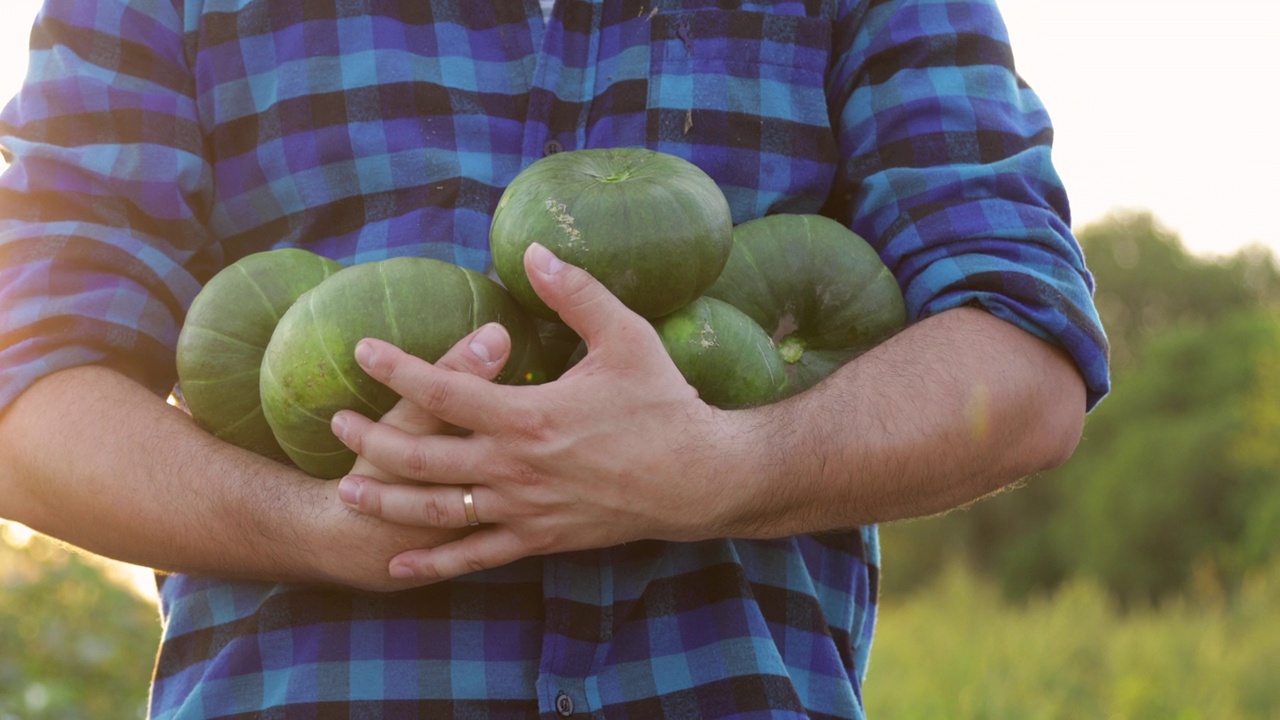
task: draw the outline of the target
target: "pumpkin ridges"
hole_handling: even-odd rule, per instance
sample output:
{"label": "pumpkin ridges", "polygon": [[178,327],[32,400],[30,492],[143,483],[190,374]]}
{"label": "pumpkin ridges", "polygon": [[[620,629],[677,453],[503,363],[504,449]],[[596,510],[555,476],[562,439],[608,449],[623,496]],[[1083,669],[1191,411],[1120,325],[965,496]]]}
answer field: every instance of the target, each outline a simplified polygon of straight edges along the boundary
{"label": "pumpkin ridges", "polygon": [[501,287],[478,273],[442,261],[418,257],[401,257],[350,267],[317,287],[282,319],[268,349],[262,373],[264,410],[281,445],[302,470],[318,477],[336,477],[349,470],[355,454],[344,454],[329,428],[329,417],[340,409],[353,408],[377,421],[398,399],[398,395],[360,370],[353,356],[354,345],[363,337],[376,337],[396,344],[411,354],[432,363],[483,321],[501,319],[511,335],[513,350],[504,373],[518,381],[524,374],[541,377],[538,337],[526,315]]}
{"label": "pumpkin ridges", "polygon": [[308,294],[306,309],[310,321],[317,331],[317,335],[322,339],[317,345],[323,352],[328,363],[336,372],[337,376],[354,397],[364,404],[368,410],[365,414],[381,415],[382,411],[376,402],[365,397],[344,371],[345,362],[340,362],[337,355],[331,347],[324,341],[325,337],[316,312],[315,301],[316,295]]}
{"label": "pumpkin ridges", "polygon": [[[477,328],[482,324],[479,316],[481,290],[473,276],[464,274],[464,277],[468,284],[470,291],[469,318],[470,327]],[[512,349],[514,355],[514,346]]]}
{"label": "pumpkin ridges", "polygon": [[405,338],[399,327],[398,317],[391,294],[391,284],[386,274],[386,264],[377,265],[383,290],[381,298],[384,310],[384,316],[389,324],[390,342],[398,347],[403,347]]}
{"label": "pumpkin ridges", "polygon": [[261,406],[257,405],[248,412],[240,419],[230,424],[224,429],[214,433],[217,437],[222,438],[231,435],[246,424],[258,417],[262,416]]}
{"label": "pumpkin ridges", "polygon": [[[280,461],[287,458],[277,445],[264,418],[260,423],[247,422],[245,407],[258,405],[259,385],[252,374],[260,367],[265,347],[280,315],[301,293],[335,273],[341,267],[333,261],[297,247],[250,254],[225,267],[207,282],[190,306],[178,339],[176,364],[185,408],[202,428],[229,442]],[[262,285],[266,278],[277,284],[269,289]]]}
{"label": "pumpkin ridges", "polygon": [[247,349],[256,350],[262,347],[249,340],[217,330],[218,329],[197,325],[185,325],[184,329],[191,333],[195,333],[207,335],[211,338],[230,343],[239,345]]}
{"label": "pumpkin ridges", "polygon": [[283,440],[277,439],[280,445],[299,467],[314,466],[315,463],[325,460],[342,460],[344,465],[349,466],[355,462],[356,454],[348,448],[344,446],[325,451],[318,451],[313,448],[305,448],[290,443],[287,439]]}
{"label": "pumpkin ridges", "polygon": [[254,290],[263,307],[269,315],[278,322],[281,315],[271,301],[268,295],[249,273],[247,268],[242,265],[233,265],[244,277],[249,286]]}
{"label": "pumpkin ridges", "polygon": [[220,378],[189,379],[184,384],[185,391],[189,391],[192,387],[213,386],[222,386],[227,380],[249,380],[258,376],[258,372],[252,369],[248,369]]}
{"label": "pumpkin ridges", "polygon": [[[784,305],[777,296],[775,288],[769,283],[761,282],[757,284],[768,294],[769,303],[758,303],[752,304],[750,309],[742,308],[754,320],[761,325],[776,343],[780,339],[774,336],[776,330],[781,322],[780,313],[775,312],[767,316],[763,314],[769,308],[777,308]],[[752,270],[762,279],[765,275],[765,270],[757,261],[751,248],[742,243],[735,243],[734,251],[747,261]]]}

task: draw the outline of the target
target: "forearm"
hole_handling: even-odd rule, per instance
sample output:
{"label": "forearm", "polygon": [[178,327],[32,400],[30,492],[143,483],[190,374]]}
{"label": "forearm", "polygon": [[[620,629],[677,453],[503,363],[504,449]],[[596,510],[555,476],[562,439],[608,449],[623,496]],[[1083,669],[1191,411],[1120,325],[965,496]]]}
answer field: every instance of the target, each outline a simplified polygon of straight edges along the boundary
{"label": "forearm", "polygon": [[325,508],[323,484],[296,471],[214,439],[182,413],[121,374],[96,366],[58,372],[30,387],[0,419],[0,515],[94,553],[165,570],[272,579],[303,579],[315,575],[308,550],[313,519]]}
{"label": "forearm", "polygon": [[1068,458],[1079,440],[1085,411],[1085,387],[1073,363],[1052,346],[981,310],[959,309],[919,322],[850,364],[815,389],[782,403],[744,412],[729,423],[739,451],[730,455],[733,475],[748,488],[727,504],[725,533],[771,537],[935,514],[967,504],[1030,474],[1056,466]]}

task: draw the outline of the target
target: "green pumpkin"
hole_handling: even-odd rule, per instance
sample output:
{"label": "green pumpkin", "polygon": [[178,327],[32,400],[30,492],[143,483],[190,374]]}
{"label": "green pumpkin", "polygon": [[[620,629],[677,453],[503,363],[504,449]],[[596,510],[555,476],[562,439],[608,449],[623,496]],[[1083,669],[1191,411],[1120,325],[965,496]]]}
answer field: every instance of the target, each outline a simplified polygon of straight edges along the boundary
{"label": "green pumpkin", "polygon": [[265,350],[277,323],[297,298],[342,268],[337,262],[301,249],[280,249],[248,255],[223,269],[208,282],[194,300],[186,316],[175,351],[180,391],[186,408],[199,425],[225,441],[279,461],[287,461],[263,414],[259,394],[259,371]]}
{"label": "green pumpkin", "polygon": [[540,158],[514,178],[500,198],[490,229],[490,245],[496,273],[514,296],[535,315],[548,320],[560,320],[533,291],[522,262],[525,251],[533,242],[541,243],[566,262],[587,270],[633,311],[646,318],[657,318],[691,302],[715,282],[729,255],[732,242],[732,220],[728,203],[715,182],[694,164],[674,156],[641,148],[581,149]]}
{"label": "green pumpkin", "polygon": [[538,335],[531,319],[499,284],[479,273],[437,260],[405,257],[356,265],[343,269],[300,297],[280,321],[266,349],[261,372],[261,397],[266,418],[282,448],[299,468],[318,478],[337,478],[350,470],[356,456],[331,433],[330,420],[339,409],[353,409],[376,421],[400,399],[392,390],[370,377],[355,363],[354,348],[361,339],[371,337],[384,340],[432,363],[466,335],[487,322],[499,322],[507,328],[512,340],[511,356],[496,380],[506,383],[538,383],[546,378]]}
{"label": "green pumpkin", "polygon": [[768,404],[784,396],[787,391],[787,375],[784,362],[768,334],[748,316],[728,303],[704,295],[677,311],[653,322],[667,352],[688,382],[697,389],[703,401],[719,407],[730,408]]}
{"label": "green pumpkin", "polygon": [[[705,332],[720,338],[741,338],[745,340],[720,340],[733,350],[702,354],[673,351],[673,346],[690,343],[691,333],[663,320],[655,325],[678,367],[708,402],[724,407],[766,404],[804,391],[902,328],[906,322],[905,304],[897,281],[875,252],[862,238],[837,222],[819,215],[779,214],[747,222],[735,227],[732,253],[718,281],[706,292],[705,298],[721,301],[740,311],[707,314]],[[783,380],[767,386],[758,381],[767,368],[772,383],[775,366],[782,368]]]}

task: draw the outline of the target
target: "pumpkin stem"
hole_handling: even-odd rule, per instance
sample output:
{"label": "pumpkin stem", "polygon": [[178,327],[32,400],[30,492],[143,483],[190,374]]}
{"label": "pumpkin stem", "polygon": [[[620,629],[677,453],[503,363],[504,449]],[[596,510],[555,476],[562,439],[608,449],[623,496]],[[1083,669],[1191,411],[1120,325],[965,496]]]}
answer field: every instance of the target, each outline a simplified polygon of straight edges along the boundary
{"label": "pumpkin stem", "polygon": [[801,338],[795,335],[790,335],[782,340],[779,344],[778,348],[781,356],[784,361],[790,364],[794,364],[801,359],[807,348],[805,341]]}
{"label": "pumpkin stem", "polygon": [[604,182],[619,182],[624,181],[630,178],[631,174],[630,170],[622,169],[624,170],[618,170],[607,175],[596,175],[595,177]]}

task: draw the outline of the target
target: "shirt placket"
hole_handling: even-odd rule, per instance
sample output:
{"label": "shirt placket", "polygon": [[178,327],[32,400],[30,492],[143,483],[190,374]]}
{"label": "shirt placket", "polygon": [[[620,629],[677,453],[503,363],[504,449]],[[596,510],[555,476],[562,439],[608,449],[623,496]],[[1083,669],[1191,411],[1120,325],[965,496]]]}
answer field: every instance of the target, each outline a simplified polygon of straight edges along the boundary
{"label": "shirt placket", "polygon": [[[602,14],[601,1],[558,3],[545,27],[539,48],[530,95],[523,147],[523,153],[528,163],[551,154],[585,147],[587,110],[590,106],[596,81],[595,59],[598,54]],[[579,28],[590,27],[585,36],[569,28]]]}
{"label": "shirt placket", "polygon": [[543,718],[584,717],[600,714],[600,699],[591,679],[602,647],[611,640],[613,632],[612,578],[607,549],[552,555],[543,561],[545,622],[537,685],[540,713]]}

